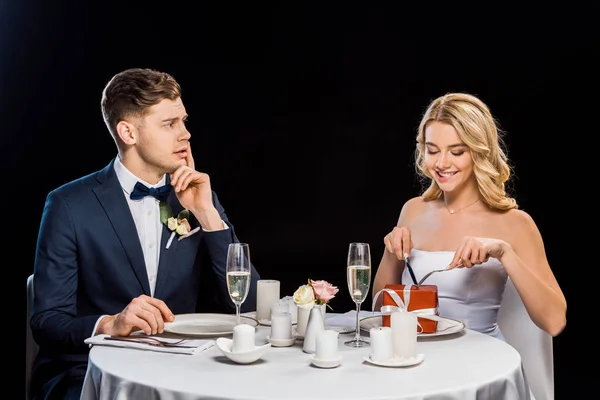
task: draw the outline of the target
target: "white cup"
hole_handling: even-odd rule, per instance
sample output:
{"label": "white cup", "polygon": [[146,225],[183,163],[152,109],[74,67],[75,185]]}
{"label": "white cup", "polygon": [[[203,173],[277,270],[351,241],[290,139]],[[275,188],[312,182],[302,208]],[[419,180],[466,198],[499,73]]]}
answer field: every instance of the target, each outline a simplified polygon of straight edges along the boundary
{"label": "white cup", "polygon": [[291,314],[288,312],[272,312],[271,317],[271,339],[292,339],[292,325]]}
{"label": "white cup", "polygon": [[338,338],[339,334],[337,331],[329,330],[325,329],[317,333],[315,340],[315,358],[322,360],[334,360],[338,358]]}
{"label": "white cup", "polygon": [[370,329],[370,358],[376,362],[388,362],[394,358],[394,352],[392,336],[392,328],[383,326],[381,327],[375,327]]}
{"label": "white cup", "polygon": [[255,328],[247,324],[240,324],[233,327],[233,334],[232,353],[240,353],[250,351],[254,349],[255,345]]}
{"label": "white cup", "polygon": [[271,317],[271,307],[279,302],[280,296],[280,281],[276,280],[266,280],[258,280],[257,285],[257,297],[256,318],[260,321],[270,321]]}

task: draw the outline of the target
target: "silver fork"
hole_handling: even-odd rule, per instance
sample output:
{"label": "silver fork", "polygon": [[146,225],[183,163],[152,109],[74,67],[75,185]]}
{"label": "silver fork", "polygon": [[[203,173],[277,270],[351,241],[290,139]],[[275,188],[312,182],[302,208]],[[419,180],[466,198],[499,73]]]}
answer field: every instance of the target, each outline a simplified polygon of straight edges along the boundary
{"label": "silver fork", "polygon": [[447,269],[445,268],[443,269],[435,270],[431,271],[424,276],[417,284],[417,286],[419,286],[430,276],[434,273],[446,271]]}
{"label": "silver fork", "polygon": [[[448,269],[447,267],[443,269],[435,270],[431,271],[424,276],[417,284],[417,286],[420,286],[428,277],[434,273],[448,271]],[[463,266],[462,262],[455,267],[456,268]]]}
{"label": "silver fork", "polygon": [[157,338],[145,336],[143,337],[121,336],[108,336],[104,338],[104,340],[127,341],[149,344],[150,345],[164,347],[175,347],[179,344],[186,340],[186,338],[181,339],[173,342],[168,341],[164,341]]}

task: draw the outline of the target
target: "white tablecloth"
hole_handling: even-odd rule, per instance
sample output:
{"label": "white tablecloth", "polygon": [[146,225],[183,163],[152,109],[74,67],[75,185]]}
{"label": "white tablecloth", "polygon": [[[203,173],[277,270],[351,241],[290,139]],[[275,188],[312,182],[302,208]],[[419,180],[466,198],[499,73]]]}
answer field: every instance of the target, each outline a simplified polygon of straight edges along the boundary
{"label": "white tablecloth", "polygon": [[[198,355],[171,354],[140,350],[98,346],[92,347],[82,396],[84,400],[166,399],[188,400],[199,399],[342,399],[455,399],[459,400],[480,399],[530,399],[518,352],[502,341],[474,331],[467,330],[451,336],[433,338],[418,338],[418,352],[424,354],[425,360],[417,366],[399,368],[377,367],[362,360],[369,355],[369,348],[350,348],[341,344],[355,334],[341,334],[339,350],[343,358],[341,366],[333,369],[321,369],[310,365],[310,355],[302,352],[302,342],[297,342],[293,347],[281,348],[273,347],[258,361],[249,365],[235,364],[225,357],[216,346]],[[256,334],[257,344],[265,343],[271,327],[259,326]]]}

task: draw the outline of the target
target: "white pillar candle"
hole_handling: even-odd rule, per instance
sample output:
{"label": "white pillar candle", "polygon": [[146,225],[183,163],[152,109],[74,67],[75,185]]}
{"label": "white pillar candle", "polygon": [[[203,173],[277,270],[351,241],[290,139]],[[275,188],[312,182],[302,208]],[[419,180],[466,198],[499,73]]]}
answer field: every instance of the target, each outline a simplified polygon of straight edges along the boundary
{"label": "white pillar candle", "polygon": [[292,325],[291,314],[288,312],[273,312],[271,315],[271,339],[292,339]]}
{"label": "white pillar candle", "polygon": [[392,360],[394,356],[394,351],[392,333],[392,328],[383,326],[384,327],[375,327],[370,329],[370,356],[373,361],[378,362],[387,362]]}
{"label": "white pillar candle", "polygon": [[287,312],[289,313],[290,311],[290,307],[288,303],[284,303],[280,302],[271,306],[271,312],[270,314],[271,316],[276,313]]}
{"label": "white pillar candle", "polygon": [[338,339],[339,333],[335,331],[326,329],[317,333],[316,338],[315,358],[322,360],[333,360],[337,359],[338,355]]}
{"label": "white pillar candle", "polygon": [[280,298],[280,281],[276,280],[258,280],[257,285],[257,297],[256,318],[260,321],[270,321],[271,315],[271,307],[279,302]]}
{"label": "white pillar candle", "polygon": [[292,300],[288,302],[288,304],[292,318],[292,322],[295,323],[298,319],[298,307],[296,303]]}
{"label": "white pillar candle", "polygon": [[253,350],[255,346],[255,328],[247,324],[240,324],[233,327],[233,335],[232,352],[237,353],[245,352]]}
{"label": "white pillar candle", "polygon": [[417,337],[417,317],[414,313],[403,311],[392,312],[391,317],[390,325],[392,332],[392,336],[394,355],[396,358],[405,359],[416,357]]}

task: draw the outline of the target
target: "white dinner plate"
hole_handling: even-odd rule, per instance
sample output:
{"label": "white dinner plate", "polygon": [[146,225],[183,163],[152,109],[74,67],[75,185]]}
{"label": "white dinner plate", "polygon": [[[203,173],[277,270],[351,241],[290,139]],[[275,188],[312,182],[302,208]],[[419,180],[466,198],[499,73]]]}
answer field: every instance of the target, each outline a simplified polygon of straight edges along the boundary
{"label": "white dinner plate", "polygon": [[416,365],[421,363],[424,359],[424,354],[417,354],[416,356],[408,359],[396,360],[391,360],[386,362],[380,361],[375,361],[370,358],[370,356],[363,357],[363,360],[367,362],[378,366],[389,367],[404,367]]}
{"label": "white dinner plate", "polygon": [[[176,315],[174,321],[165,323],[164,331],[181,335],[190,336],[207,337],[232,334],[234,326],[237,325],[237,319],[235,315],[228,314],[206,313],[194,313],[190,314],[182,314]],[[241,314],[240,319],[241,323],[250,325],[254,327],[258,326],[258,320]]]}
{"label": "white dinner plate", "polygon": [[[454,334],[463,331],[465,328],[465,324],[460,321],[448,318],[441,317],[441,321],[438,321],[436,333],[418,333],[417,337],[434,337]],[[360,329],[369,332],[371,328],[382,327],[382,315],[376,315],[363,318],[359,321]]]}

